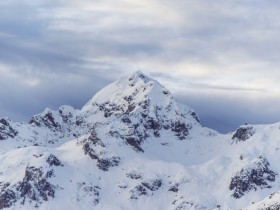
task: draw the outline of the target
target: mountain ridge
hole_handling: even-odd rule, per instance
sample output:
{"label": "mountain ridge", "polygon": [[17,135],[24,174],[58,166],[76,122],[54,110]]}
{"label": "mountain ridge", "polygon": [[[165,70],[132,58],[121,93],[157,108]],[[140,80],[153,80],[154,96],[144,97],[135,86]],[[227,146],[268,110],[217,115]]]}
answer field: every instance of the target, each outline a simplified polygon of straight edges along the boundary
{"label": "mountain ridge", "polygon": [[0,209],[47,209],[58,210],[63,208],[74,209],[165,209],[169,210],[186,209],[277,209],[280,205],[277,201],[280,192],[279,167],[277,161],[280,156],[278,152],[280,140],[276,138],[280,133],[280,123],[269,125],[243,125],[230,134],[221,134],[211,129],[202,127],[197,114],[190,108],[177,102],[169,91],[155,80],[148,77],[140,71],[110,84],[100,91],[79,110],[67,105],[62,106],[57,110],[46,109],[41,113],[33,116],[28,123],[18,123],[6,118],[0,119],[0,190]]}

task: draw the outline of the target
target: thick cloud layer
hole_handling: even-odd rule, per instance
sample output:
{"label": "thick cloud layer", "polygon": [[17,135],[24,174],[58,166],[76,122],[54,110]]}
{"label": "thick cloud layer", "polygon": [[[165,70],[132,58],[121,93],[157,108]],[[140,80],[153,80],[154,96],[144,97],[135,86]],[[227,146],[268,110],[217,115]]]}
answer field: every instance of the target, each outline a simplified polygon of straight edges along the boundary
{"label": "thick cloud layer", "polygon": [[280,44],[279,5],[276,1],[248,0],[209,1],[205,0],[192,1],[188,0],[144,0],[140,1],[114,0],[55,0],[9,0],[0,3],[0,116],[9,116],[16,120],[28,120],[31,115],[41,111],[46,107],[56,108],[64,103],[79,108],[101,88],[105,85],[121,76],[129,74],[137,69],[156,78],[175,94],[177,98],[197,110],[204,125],[226,132],[245,122],[252,123],[269,123],[280,121],[280,114],[278,110],[279,100],[280,59],[278,57]]}

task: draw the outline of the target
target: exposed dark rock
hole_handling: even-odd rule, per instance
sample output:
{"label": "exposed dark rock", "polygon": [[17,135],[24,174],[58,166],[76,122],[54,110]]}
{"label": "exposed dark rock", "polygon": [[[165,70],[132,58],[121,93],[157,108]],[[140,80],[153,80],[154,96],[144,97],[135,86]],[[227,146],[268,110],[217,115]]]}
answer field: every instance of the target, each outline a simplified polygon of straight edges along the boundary
{"label": "exposed dark rock", "polygon": [[49,198],[54,198],[55,192],[56,187],[49,182],[48,178],[54,177],[53,170],[45,171],[41,168],[32,167],[32,166],[30,167],[26,167],[25,171],[25,175],[22,181],[19,182],[14,185],[10,185],[10,183],[1,183],[0,202],[0,209],[11,207],[15,203],[19,201],[23,205],[27,201],[34,204],[34,207],[39,207],[43,200],[48,202]]}
{"label": "exposed dark rock", "polygon": [[269,206],[262,208],[257,209],[259,210],[279,210],[280,208],[280,203],[276,203],[274,204],[273,204]]}
{"label": "exposed dark rock", "polygon": [[127,124],[130,124],[131,122],[131,120],[127,117],[123,117],[122,119],[122,123],[123,122]]}
{"label": "exposed dark rock", "polygon": [[98,145],[102,147],[106,147],[105,146],[101,140],[97,137],[97,133],[93,130],[90,135],[87,139],[83,141],[83,149],[86,155],[88,155],[93,159],[99,159],[98,154],[95,152],[94,147]]}
{"label": "exposed dark rock", "polygon": [[25,175],[24,180],[18,183],[16,188],[17,190],[20,194],[20,199],[22,200],[22,204],[24,204],[26,200],[27,199],[35,201],[40,204],[42,200],[47,201],[49,196],[50,197],[54,197],[56,187],[46,180],[49,178],[53,176],[53,171],[49,171],[45,172],[40,168],[31,167],[27,167],[25,173]]}
{"label": "exposed dark rock", "polygon": [[62,119],[64,123],[68,123],[72,121],[73,115],[71,112],[64,111],[66,110],[62,107],[60,107],[59,111],[58,109],[60,116],[61,114]]}
{"label": "exposed dark rock", "polygon": [[172,125],[171,129],[180,140],[186,139],[186,137],[188,134],[189,133],[189,129],[185,123],[177,121],[177,122],[172,123]]}
{"label": "exposed dark rock", "polygon": [[97,133],[93,130],[88,138],[89,139],[84,140],[83,143],[83,149],[86,155],[88,155],[93,159],[99,159],[99,156],[94,149],[94,147],[98,146],[105,147],[104,143],[98,138]]}
{"label": "exposed dark rock", "polygon": [[127,185],[119,185],[118,187],[122,189],[125,189],[129,186]]}
{"label": "exposed dark rock", "polygon": [[137,173],[134,171],[131,172],[125,175],[129,178],[134,179],[136,180],[141,179],[142,179],[142,175],[138,173]]}
{"label": "exposed dark rock", "polygon": [[129,197],[132,199],[137,199],[140,197],[138,196],[147,195],[147,190],[144,186],[140,185],[137,185],[134,189],[130,191],[131,196]]}
{"label": "exposed dark rock", "polygon": [[142,139],[137,138],[133,136],[129,136],[131,137],[125,137],[125,140],[127,144],[131,145],[134,150],[138,152],[144,152],[144,151],[141,147],[141,143],[143,142]]}
{"label": "exposed dark rock", "polygon": [[35,116],[33,116],[29,122],[29,124],[38,126],[39,128],[41,126],[40,122],[37,120]]}
{"label": "exposed dark rock", "polygon": [[55,121],[53,116],[52,113],[50,113],[50,112],[46,114],[43,119],[44,124],[49,127],[56,127],[54,128],[58,127],[58,125]]}
{"label": "exposed dark rock", "polygon": [[174,184],[176,185],[171,186],[168,191],[174,192],[177,193],[179,191],[178,186],[178,184]]}
{"label": "exposed dark rock", "polygon": [[158,190],[162,185],[162,180],[158,179],[154,179],[156,180],[152,180],[149,182],[142,182],[142,185],[149,189],[149,190],[154,191]]}
{"label": "exposed dark rock", "polygon": [[76,125],[79,126],[83,123],[83,118],[80,116],[76,116]]}
{"label": "exposed dark rock", "polygon": [[159,137],[160,136],[159,131],[161,129],[161,125],[158,120],[156,120],[153,118],[149,118],[146,120],[146,124],[145,122],[144,127],[147,129],[153,130],[154,135],[157,137]]}
{"label": "exposed dark rock", "polygon": [[46,161],[48,163],[49,163],[50,166],[54,166],[52,165],[57,166],[63,166],[63,165],[59,159],[55,156],[52,154],[50,155],[49,156]]}
{"label": "exposed dark rock", "polygon": [[14,191],[7,189],[9,190],[7,190],[2,191],[1,189],[0,198],[0,209],[8,208],[12,206],[16,201],[16,195]]}
{"label": "exposed dark rock", "polygon": [[118,166],[120,162],[120,158],[118,157],[112,157],[110,158],[105,158],[107,159],[100,158],[98,159],[97,164],[98,168],[104,171],[108,171],[109,168],[112,167]]}
{"label": "exposed dark rock", "polygon": [[46,123],[44,124],[48,124],[48,122],[51,126],[55,127],[58,127],[58,125],[55,121],[53,116],[52,113],[48,113],[45,115]]}
{"label": "exposed dark rock", "polygon": [[149,80],[149,78],[145,76],[142,72],[137,72],[138,77],[144,81],[146,84]]}
{"label": "exposed dark rock", "polygon": [[102,147],[105,147],[104,143],[99,139],[101,138],[98,138],[97,133],[93,130],[88,138],[88,143],[89,141],[92,145],[96,146],[98,145]]}
{"label": "exposed dark rock", "polygon": [[[148,98],[147,100],[145,100],[140,104],[143,110],[145,110],[147,112],[147,111],[149,107],[149,104],[150,102]],[[145,118],[146,115],[147,117],[147,113],[143,113],[142,112],[142,116]]]}
{"label": "exposed dark rock", "polygon": [[129,197],[132,199],[138,199],[140,195],[141,196],[144,195],[148,195],[148,194],[153,192],[159,189],[162,185],[162,180],[158,179],[156,179],[152,180],[143,182],[139,185],[138,185],[133,189],[130,192],[131,196]]}
{"label": "exposed dark rock", "polygon": [[68,123],[71,122],[71,118],[74,116],[70,113],[67,114],[67,115],[63,113],[62,116],[63,121],[64,123]]}
{"label": "exposed dark rock", "polygon": [[61,129],[61,125],[59,123],[55,122],[55,120],[51,111],[50,111],[45,114],[46,115],[40,116],[42,115],[37,115],[33,116],[29,123],[29,124],[33,124],[39,127],[45,126],[46,127],[52,130],[59,130]]}
{"label": "exposed dark rock", "polygon": [[191,115],[199,124],[200,122],[200,120],[196,112],[192,112]]}
{"label": "exposed dark rock", "polygon": [[239,128],[238,128],[235,132],[232,137],[233,140],[244,141],[248,139],[252,136],[253,136],[255,132],[253,128],[254,127],[248,126],[244,126]]}
{"label": "exposed dark rock", "polygon": [[1,118],[3,119],[0,119],[0,140],[5,140],[9,138],[14,138],[16,137],[18,133],[19,132],[15,130],[15,129],[11,127],[10,123],[5,118]]}
{"label": "exposed dark rock", "polygon": [[97,164],[98,168],[104,171],[108,171],[109,168],[112,167],[118,166],[120,162],[120,158],[118,157],[103,158],[99,151],[99,153],[98,154],[95,150],[95,147],[100,146],[103,148],[105,148],[105,146],[102,141],[98,138],[96,132],[94,131],[92,131],[91,136],[90,134],[89,138],[82,142],[83,144],[83,149],[85,153],[85,155],[89,155],[92,159],[97,160]]}
{"label": "exposed dark rock", "polygon": [[104,117],[108,118],[109,117],[113,115],[117,115],[124,114],[125,111],[123,106],[116,105],[115,103],[105,102],[107,103],[100,104],[96,104],[98,103],[92,104],[97,107],[98,107],[100,111],[104,112]]}
{"label": "exposed dark rock", "polygon": [[89,155],[92,159],[98,159],[99,157],[95,151],[91,146],[92,145],[88,142],[86,142],[85,144],[84,142],[83,149],[85,153],[85,155]]}
{"label": "exposed dark rock", "polygon": [[82,183],[77,183],[79,191],[78,190],[77,200],[80,201],[80,199],[84,199],[85,197],[89,197],[91,201],[92,201],[94,205],[96,205],[98,204],[100,200],[99,195],[100,197],[100,192],[99,192],[101,188],[99,186],[95,186],[89,185],[84,182]]}
{"label": "exposed dark rock", "polygon": [[129,104],[127,109],[124,114],[128,114],[132,112],[135,108],[135,105],[133,104]]}
{"label": "exposed dark rock", "polygon": [[125,96],[124,99],[125,101],[130,102],[133,100],[133,96],[131,95],[129,96]]}
{"label": "exposed dark rock", "polygon": [[0,121],[0,123],[6,126],[9,126],[9,123],[7,119],[3,118],[1,118]]}
{"label": "exposed dark rock", "polygon": [[189,201],[184,201],[180,203],[175,209],[176,210],[186,210],[190,209],[203,210],[207,209],[207,208],[193,202]]}
{"label": "exposed dark rock", "polygon": [[233,177],[230,184],[229,189],[234,191],[232,195],[235,198],[241,198],[247,192],[254,190],[266,188],[271,188],[270,182],[274,182],[277,174],[271,170],[269,168],[269,163],[264,157],[260,156],[257,160],[248,166],[249,167],[244,168]]}

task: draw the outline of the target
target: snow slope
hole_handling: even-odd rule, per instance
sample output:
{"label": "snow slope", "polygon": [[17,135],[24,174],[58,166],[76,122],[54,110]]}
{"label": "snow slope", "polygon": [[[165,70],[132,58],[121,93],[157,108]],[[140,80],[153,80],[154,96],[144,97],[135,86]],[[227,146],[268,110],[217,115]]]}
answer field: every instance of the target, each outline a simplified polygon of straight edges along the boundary
{"label": "snow slope", "polygon": [[243,125],[233,132],[225,135],[201,126],[197,114],[190,108],[177,102],[169,91],[156,81],[138,71],[109,85],[96,94],[81,110],[76,110],[69,106],[62,106],[57,111],[46,109],[43,113],[33,116],[29,123],[16,123],[7,118],[0,119],[0,209],[43,209],[47,210],[74,209],[86,210],[93,209],[124,210],[151,209],[155,210],[204,209],[280,209],[280,181],[279,177],[280,167],[278,163],[280,156],[280,123],[269,125]]}

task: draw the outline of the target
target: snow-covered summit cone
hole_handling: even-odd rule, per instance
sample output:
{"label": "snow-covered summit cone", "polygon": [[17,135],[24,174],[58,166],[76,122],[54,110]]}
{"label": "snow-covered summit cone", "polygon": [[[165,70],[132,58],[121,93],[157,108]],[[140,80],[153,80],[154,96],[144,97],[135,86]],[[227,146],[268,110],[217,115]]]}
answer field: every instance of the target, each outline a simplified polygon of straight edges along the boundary
{"label": "snow-covered summit cone", "polygon": [[158,110],[162,113],[166,113],[166,118],[174,118],[187,113],[182,113],[185,111],[189,112],[191,110],[180,110],[184,107],[179,107],[171,93],[164,87],[161,84],[145,75],[141,72],[137,71],[130,76],[122,78],[104,88],[93,97],[82,109],[82,111],[95,111],[97,110],[92,108],[98,105],[105,105],[100,109],[104,108],[105,117],[108,117],[112,115],[116,115],[127,114],[135,112],[142,112],[144,116],[145,114],[150,116],[155,115]]}
{"label": "snow-covered summit cone", "polygon": [[137,71],[130,76],[122,78],[110,84],[96,94],[81,110],[81,114],[91,122],[105,122],[110,124],[109,129],[109,133],[122,138],[139,150],[141,150],[139,146],[143,141],[152,136],[159,137],[162,131],[171,131],[178,139],[182,140],[186,138],[190,129],[194,126],[200,126],[197,114],[191,109],[176,102],[171,93],[159,83],[145,75],[141,72]]}
{"label": "snow-covered summit cone", "polygon": [[137,71],[130,76],[122,78],[110,84],[97,93],[80,111],[90,113],[90,114],[102,111],[105,118],[112,116],[120,116],[126,114],[131,115],[137,113],[141,113],[142,117],[162,118],[162,120],[180,120],[182,117],[186,119],[188,115],[192,116],[188,120],[198,124],[199,120],[196,113],[188,107],[182,105],[177,103],[171,93],[157,81],[150,78],[139,71]]}

